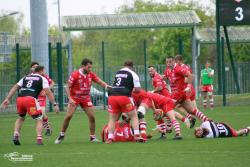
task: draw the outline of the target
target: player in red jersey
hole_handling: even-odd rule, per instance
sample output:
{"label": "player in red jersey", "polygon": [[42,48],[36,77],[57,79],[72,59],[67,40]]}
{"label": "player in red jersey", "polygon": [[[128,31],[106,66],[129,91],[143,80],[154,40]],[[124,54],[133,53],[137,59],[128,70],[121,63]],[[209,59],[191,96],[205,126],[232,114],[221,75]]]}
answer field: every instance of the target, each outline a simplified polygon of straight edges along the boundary
{"label": "player in red jersey", "polygon": [[[31,74],[28,75],[24,77],[16,84],[12,87],[9,93],[3,102],[0,107],[6,108],[9,103],[11,98],[15,93],[19,89],[19,93],[16,102],[17,108],[17,112],[19,116],[15,123],[15,127],[14,132],[13,141],[15,145],[20,145],[19,139],[21,127],[24,122],[26,114],[28,113],[32,118],[36,120],[37,142],[38,145],[42,145],[42,132],[43,128],[42,123],[42,119],[43,115],[40,107],[38,101],[38,96],[43,89],[51,102],[56,104],[55,99],[51,91],[50,91],[48,83],[46,79],[41,75],[44,71],[44,67],[42,66],[37,66],[35,69],[35,73]],[[59,111],[59,107],[55,104],[54,109],[57,113]]]}
{"label": "player in red jersey", "polygon": [[175,89],[172,90],[172,97],[175,101],[175,104],[178,105],[182,106],[187,112],[193,115],[194,115],[203,121],[203,122],[208,120],[208,118],[201,112],[196,108],[195,109],[190,99],[191,91],[191,86],[193,78],[192,74],[190,72],[183,63],[182,57],[181,55],[177,55],[175,58],[175,64],[172,63],[173,72],[172,81],[175,86]]}
{"label": "player in red jersey", "polygon": [[[52,130],[50,126],[49,119],[46,113],[46,96],[45,91],[42,90],[38,97],[38,99],[43,115],[43,126],[46,131],[45,134],[47,136],[51,136],[52,134]],[[49,89],[52,90],[55,83],[54,82],[50,77],[43,72],[42,76],[47,79],[47,80],[49,84]],[[32,62],[30,68],[31,66],[31,74],[34,73],[35,68],[40,64],[37,62]],[[52,104],[55,105],[57,104]]]}
{"label": "player in red jersey", "polygon": [[169,118],[174,129],[176,134],[174,139],[182,139],[180,125],[177,120],[176,121],[174,109],[175,105],[172,99],[168,97],[162,96],[162,95],[150,92],[144,92],[142,89],[139,94],[138,92],[136,95],[139,99],[146,99],[148,98],[152,104],[151,106],[154,112],[156,112],[158,108],[159,109],[163,110],[164,114]]}
{"label": "player in red jersey", "polygon": [[65,117],[63,123],[59,137],[55,140],[55,144],[60,144],[64,138],[65,134],[66,131],[69,125],[71,119],[78,105],[80,105],[87,115],[89,120],[90,140],[92,142],[96,142],[100,141],[95,137],[95,119],[93,105],[91,101],[90,91],[92,83],[92,81],[96,83],[105,88],[109,88],[110,86],[100,79],[95,73],[91,71],[92,69],[92,61],[86,58],[82,60],[82,67],[71,74],[68,80],[68,84],[66,88],[66,90],[68,97],[68,103],[67,112]]}
{"label": "player in red jersey", "polygon": [[140,81],[138,76],[133,70],[133,62],[129,60],[124,62],[124,67],[119,70],[115,75],[115,78],[112,89],[110,90],[108,100],[108,110],[109,114],[108,131],[108,139],[105,143],[110,144],[114,141],[114,138],[115,122],[119,119],[121,114],[124,113],[128,114],[129,118],[131,119],[132,125],[134,131],[134,135],[135,141],[140,142],[145,142],[141,136],[140,137],[139,124],[137,114],[133,100],[131,96],[133,89],[135,93],[136,92],[140,92],[141,88]]}
{"label": "player in red jersey", "polygon": [[148,68],[148,72],[150,76],[152,79],[153,93],[158,93],[164,96],[169,97],[170,95],[170,94],[168,90],[166,82],[162,79],[161,75],[157,73],[157,72],[153,66],[149,66]]}
{"label": "player in red jersey", "polygon": [[[175,64],[174,57],[171,56],[166,58],[166,67],[165,71],[163,75],[163,79],[168,79],[170,86],[171,94],[176,91],[178,91],[176,86],[175,79],[173,71],[173,68]],[[176,117],[186,123],[186,126],[192,128],[194,127],[196,120],[191,114],[187,113],[187,112],[184,108],[177,104],[176,109],[187,117],[189,121],[185,120],[181,114],[176,113]],[[195,93],[192,85],[192,99],[195,100]],[[190,68],[187,70],[191,70]]]}
{"label": "player in red jersey", "polygon": [[[131,142],[135,141],[134,139],[134,135],[133,130],[130,124],[130,120],[126,114],[122,114],[122,120],[115,123],[114,138],[114,142]],[[108,140],[108,125],[105,125],[102,130],[101,137],[102,135],[102,141],[105,142]]]}

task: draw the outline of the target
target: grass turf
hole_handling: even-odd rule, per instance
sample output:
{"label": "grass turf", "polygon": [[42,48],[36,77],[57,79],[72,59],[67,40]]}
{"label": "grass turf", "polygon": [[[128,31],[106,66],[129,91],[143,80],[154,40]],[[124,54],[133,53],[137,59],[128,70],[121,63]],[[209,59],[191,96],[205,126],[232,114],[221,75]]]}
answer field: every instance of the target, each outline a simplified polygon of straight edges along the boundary
{"label": "grass turf", "polygon": [[[55,131],[51,137],[44,137],[45,146],[39,146],[35,144],[35,122],[28,116],[22,129],[20,138],[21,146],[14,146],[11,140],[12,136],[14,123],[16,116],[15,114],[0,114],[0,167],[13,166],[76,166],[97,167],[101,166],[116,167],[140,166],[147,167],[158,166],[156,167],[167,166],[190,166],[194,167],[219,166],[219,167],[226,166],[248,166],[250,163],[250,137],[229,138],[215,139],[195,139],[193,135],[193,131],[182,126],[182,133],[184,138],[181,142],[172,140],[174,134],[169,134],[166,140],[159,140],[157,134],[145,144],[139,143],[114,143],[110,145],[102,143],[89,143],[88,122],[85,114],[80,112],[76,112],[71,122],[64,141],[59,145],[55,145],[54,141],[59,133],[60,129],[65,113],[61,113],[57,115],[53,113],[49,113],[49,119]],[[208,110],[203,112],[217,122],[228,122],[236,129],[250,126],[250,113],[249,106],[235,106],[231,107],[218,107],[213,111]],[[12,162],[5,158],[3,154],[17,152],[27,155],[33,155],[33,162]],[[98,138],[100,139],[100,132],[103,125],[107,123],[108,115],[106,111],[96,112],[96,129]],[[147,114],[148,126],[148,131],[156,126],[151,119],[152,113]],[[197,120],[197,126],[201,123]]]}

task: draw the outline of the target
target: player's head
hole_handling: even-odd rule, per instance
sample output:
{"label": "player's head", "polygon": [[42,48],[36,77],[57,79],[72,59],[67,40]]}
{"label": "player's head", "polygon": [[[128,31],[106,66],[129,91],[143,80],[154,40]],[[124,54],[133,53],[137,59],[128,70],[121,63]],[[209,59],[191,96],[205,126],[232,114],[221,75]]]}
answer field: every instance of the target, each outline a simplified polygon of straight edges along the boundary
{"label": "player's head", "polygon": [[183,62],[183,56],[181,55],[176,55],[174,59],[177,64],[182,64]]}
{"label": "player's head", "polygon": [[173,67],[175,62],[174,61],[174,57],[172,56],[168,56],[166,59],[166,65],[168,68],[172,68]]}
{"label": "player's head", "polygon": [[82,67],[84,73],[86,74],[90,72],[91,72],[92,68],[92,64],[93,64],[91,60],[87,58],[84,58],[81,63]]}
{"label": "player's head", "polygon": [[212,67],[211,66],[211,65],[210,61],[206,61],[206,65],[205,63],[206,68]]}
{"label": "player's head", "polygon": [[37,62],[32,62],[30,66],[30,70],[31,72],[35,72],[35,68],[40,64]]}
{"label": "player's head", "polygon": [[162,120],[162,119],[164,115],[164,113],[162,109],[155,109],[155,111],[153,113],[153,119],[156,121]]}
{"label": "player's head", "polygon": [[124,62],[124,67],[129,67],[127,68],[133,69],[133,61],[132,60],[128,60]]}
{"label": "player's head", "polygon": [[203,136],[204,130],[200,127],[196,127],[194,133],[195,137],[200,138],[204,137]]}
{"label": "player's head", "polygon": [[39,74],[42,75],[44,74],[44,66],[42,66],[38,65],[37,67],[36,65],[34,72]]}
{"label": "player's head", "polygon": [[153,78],[156,72],[156,71],[154,67],[155,66],[150,65],[149,67],[148,65],[148,71],[149,75]]}

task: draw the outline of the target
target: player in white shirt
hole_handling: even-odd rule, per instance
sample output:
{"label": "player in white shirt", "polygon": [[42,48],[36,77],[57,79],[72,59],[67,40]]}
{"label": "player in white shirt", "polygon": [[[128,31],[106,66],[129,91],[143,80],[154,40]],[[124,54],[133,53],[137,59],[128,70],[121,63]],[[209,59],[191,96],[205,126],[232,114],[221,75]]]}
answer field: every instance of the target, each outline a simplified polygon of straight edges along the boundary
{"label": "player in white shirt", "polygon": [[218,123],[211,121],[204,121],[200,126],[200,127],[195,128],[195,133],[194,133],[197,138],[210,138],[227,137],[234,137],[243,136],[247,136],[250,130],[250,127],[247,127],[236,131],[236,130],[229,125],[225,123]]}

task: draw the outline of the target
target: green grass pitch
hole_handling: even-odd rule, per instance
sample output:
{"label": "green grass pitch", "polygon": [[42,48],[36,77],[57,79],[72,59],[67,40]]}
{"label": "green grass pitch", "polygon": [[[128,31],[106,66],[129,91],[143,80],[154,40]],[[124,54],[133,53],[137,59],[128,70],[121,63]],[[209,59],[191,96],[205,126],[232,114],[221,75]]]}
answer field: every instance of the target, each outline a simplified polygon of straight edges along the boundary
{"label": "green grass pitch", "polygon": [[[163,166],[194,167],[211,167],[216,166],[220,167],[224,166],[231,167],[245,167],[250,166],[250,136],[246,137],[215,139],[195,139],[193,135],[193,129],[187,129],[182,124],[182,132],[184,139],[180,141],[176,141],[172,140],[174,134],[169,134],[166,140],[159,140],[157,134],[145,144],[139,143],[114,143],[110,145],[102,143],[89,143],[89,133],[86,115],[81,112],[76,112],[71,122],[64,141],[59,145],[55,145],[54,142],[59,132],[65,113],[61,113],[57,115],[54,113],[49,113],[49,118],[53,128],[54,132],[51,137],[44,137],[44,146],[39,146],[35,144],[35,140],[36,134],[34,129],[35,125],[34,121],[28,116],[21,131],[21,146],[14,146],[11,140],[12,136],[14,123],[16,116],[15,114],[0,114],[0,167],[17,166],[25,166],[48,167],[57,166],[108,167],[159,167]],[[228,122],[236,129],[250,126],[250,106],[236,106],[234,107],[218,107],[213,111],[208,110],[203,112],[214,120],[220,122]],[[12,162],[5,158],[3,154],[15,152],[27,155],[33,155],[33,162]],[[97,135],[100,140],[100,132],[103,125],[107,123],[108,115],[106,111],[96,112]],[[152,120],[152,113],[151,112],[147,115],[148,125],[148,131],[156,126]],[[197,120],[197,126],[201,123]]]}

